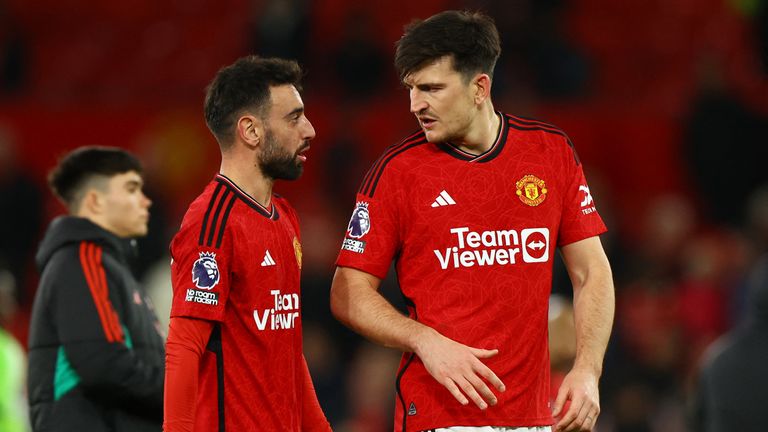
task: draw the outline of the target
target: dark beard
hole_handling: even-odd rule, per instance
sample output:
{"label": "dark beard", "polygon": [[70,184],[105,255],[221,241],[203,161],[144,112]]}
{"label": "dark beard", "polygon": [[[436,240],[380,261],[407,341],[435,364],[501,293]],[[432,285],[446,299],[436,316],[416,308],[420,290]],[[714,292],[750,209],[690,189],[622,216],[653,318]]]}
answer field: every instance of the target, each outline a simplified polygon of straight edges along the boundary
{"label": "dark beard", "polygon": [[290,153],[281,147],[272,133],[271,130],[267,130],[265,140],[265,146],[259,158],[259,166],[263,174],[267,177],[274,180],[282,179],[285,180],[295,180],[299,178],[303,172],[303,165],[297,160],[297,154]]}

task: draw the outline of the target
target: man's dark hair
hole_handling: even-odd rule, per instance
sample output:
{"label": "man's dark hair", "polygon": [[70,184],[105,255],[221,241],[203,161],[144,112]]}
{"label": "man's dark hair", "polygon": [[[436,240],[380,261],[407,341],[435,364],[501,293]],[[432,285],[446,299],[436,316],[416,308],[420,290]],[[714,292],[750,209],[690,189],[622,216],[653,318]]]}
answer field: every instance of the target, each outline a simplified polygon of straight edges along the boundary
{"label": "man's dark hair", "polygon": [[254,55],[250,55],[239,59],[234,63],[219,70],[213,80],[207,88],[204,109],[206,123],[224,151],[233,143],[234,133],[233,127],[239,115],[246,111],[250,111],[264,118],[269,111],[270,105],[270,86],[291,85],[299,89],[302,75],[302,70],[295,61],[276,58],[262,58]]}
{"label": "man's dark hair", "polygon": [[93,179],[100,176],[107,178],[130,171],[134,171],[140,174],[143,172],[141,164],[137,158],[125,150],[112,147],[88,146],[79,148],[63,156],[57,165],[48,175],[49,184],[55,195],[71,210],[80,200],[84,187]]}
{"label": "man's dark hair", "polygon": [[453,67],[467,81],[475,74],[481,72],[493,77],[493,70],[501,51],[499,35],[493,20],[485,14],[478,12],[454,11],[445,11],[432,16],[425,20],[414,21],[405,28],[405,32],[396,45],[395,65],[402,80],[409,74],[445,56],[450,56],[453,60]]}

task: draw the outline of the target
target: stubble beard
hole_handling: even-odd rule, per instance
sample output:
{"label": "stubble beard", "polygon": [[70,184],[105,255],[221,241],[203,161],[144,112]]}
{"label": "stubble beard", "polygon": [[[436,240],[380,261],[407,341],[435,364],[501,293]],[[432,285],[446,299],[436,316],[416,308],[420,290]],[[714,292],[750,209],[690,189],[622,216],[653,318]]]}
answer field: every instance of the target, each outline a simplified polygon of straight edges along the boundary
{"label": "stubble beard", "polygon": [[[264,150],[259,157],[258,164],[263,174],[268,178],[275,180],[296,180],[303,174],[303,165],[298,159],[296,153],[290,153],[281,146],[270,129],[266,131]],[[299,151],[306,146],[306,142],[300,146]]]}

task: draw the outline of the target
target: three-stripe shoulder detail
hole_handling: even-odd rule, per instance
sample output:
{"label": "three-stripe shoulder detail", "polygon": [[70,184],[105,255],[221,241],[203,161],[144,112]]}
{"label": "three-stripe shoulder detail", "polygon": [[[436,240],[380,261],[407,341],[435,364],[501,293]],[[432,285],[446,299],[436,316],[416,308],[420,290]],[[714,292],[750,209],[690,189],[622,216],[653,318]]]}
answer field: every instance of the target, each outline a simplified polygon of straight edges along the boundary
{"label": "three-stripe shoulder detail", "polygon": [[105,270],[103,264],[103,250],[101,246],[91,242],[85,241],[80,243],[79,252],[80,261],[85,278],[99,317],[100,322],[104,331],[107,341],[113,343],[115,342],[124,343],[125,339],[118,315],[114,309],[110,300]]}
{"label": "three-stripe shoulder detail", "polygon": [[218,248],[221,246],[228,218],[237,196],[231,189],[227,187],[222,183],[218,183],[215,188],[204,215],[198,241],[198,245]]}
{"label": "three-stripe shoulder detail", "polygon": [[539,131],[556,135],[563,137],[571,149],[572,152],[577,165],[579,165],[580,161],[573,144],[568,135],[562,130],[554,125],[539,121],[538,120],[505,114],[509,127],[523,131]]}
{"label": "three-stripe shoulder detail", "polygon": [[413,148],[428,142],[423,132],[418,131],[399,143],[388,148],[375,162],[364,178],[358,192],[372,198],[374,194],[380,179],[387,165],[397,156]]}

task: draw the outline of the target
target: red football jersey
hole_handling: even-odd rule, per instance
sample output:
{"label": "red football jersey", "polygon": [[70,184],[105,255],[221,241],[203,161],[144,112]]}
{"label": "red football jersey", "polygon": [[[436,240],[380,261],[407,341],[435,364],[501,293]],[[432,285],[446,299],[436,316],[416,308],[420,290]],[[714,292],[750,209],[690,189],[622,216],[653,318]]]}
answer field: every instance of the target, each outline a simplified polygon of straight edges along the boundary
{"label": "red football jersey", "polygon": [[195,419],[195,431],[231,430],[271,430],[300,431],[303,383],[302,334],[300,312],[300,282],[301,252],[297,216],[286,200],[273,195],[270,209],[266,209],[223,175],[217,175],[198,198],[191,204],[171,245],[173,294],[172,317],[190,317],[216,322],[200,366],[199,389]]}
{"label": "red football jersey", "polygon": [[600,234],[606,229],[596,210],[578,158],[566,134],[553,126],[498,113],[503,122],[496,142],[487,152],[478,156],[466,153],[450,145],[428,143],[421,131],[387,150],[373,166],[363,181],[336,265],[355,268],[383,279],[394,258],[400,287],[412,318],[459,342],[476,348],[499,349],[499,355],[484,361],[506,385],[507,391],[498,395],[498,404],[481,411],[472,403],[464,407],[428,373],[417,355],[405,352],[397,375],[395,431],[415,431],[452,426],[539,426],[553,424],[549,402],[549,371],[547,325],[548,298],[551,290],[553,256],[557,247]]}

